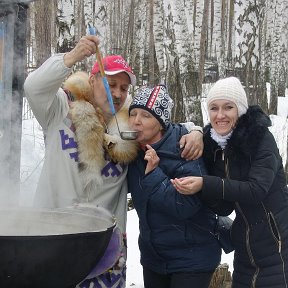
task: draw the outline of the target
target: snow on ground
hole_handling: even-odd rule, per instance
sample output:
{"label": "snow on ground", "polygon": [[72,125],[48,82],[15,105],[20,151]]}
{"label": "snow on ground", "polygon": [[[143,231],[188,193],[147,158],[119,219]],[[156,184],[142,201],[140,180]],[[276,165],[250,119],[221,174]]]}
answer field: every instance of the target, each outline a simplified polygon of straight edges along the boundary
{"label": "snow on ground", "polygon": [[138,247],[138,236],[139,232],[138,223],[138,217],[135,209],[128,211],[127,228],[127,244],[128,248],[127,263],[127,279],[126,286],[136,288],[144,288],[143,282],[142,267],[140,264],[140,253]]}

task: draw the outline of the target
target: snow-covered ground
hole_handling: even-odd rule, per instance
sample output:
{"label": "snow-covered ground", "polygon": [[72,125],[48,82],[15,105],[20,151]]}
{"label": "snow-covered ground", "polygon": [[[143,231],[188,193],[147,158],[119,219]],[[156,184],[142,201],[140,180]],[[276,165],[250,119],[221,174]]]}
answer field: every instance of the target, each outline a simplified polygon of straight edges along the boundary
{"label": "snow-covered ground", "polygon": [[[34,118],[33,119],[23,120],[22,127],[21,168],[21,182],[20,205],[25,206],[31,206],[33,197],[36,187],[38,178],[40,174],[44,156],[44,147],[42,131],[40,126]],[[138,218],[135,210],[130,210],[128,214],[127,232],[128,242],[127,278],[127,287],[139,288],[143,288],[143,281],[142,270],[139,259],[140,257],[137,240],[139,231],[138,226]],[[288,114],[288,93],[286,93],[286,97],[281,97],[278,107],[278,115],[271,115],[273,126],[271,130],[277,142],[284,163],[286,163],[287,153],[287,142],[288,122],[287,118]],[[229,264],[229,270],[233,271],[233,253],[227,254],[223,252],[221,262]],[[231,218],[235,217],[232,213]]]}

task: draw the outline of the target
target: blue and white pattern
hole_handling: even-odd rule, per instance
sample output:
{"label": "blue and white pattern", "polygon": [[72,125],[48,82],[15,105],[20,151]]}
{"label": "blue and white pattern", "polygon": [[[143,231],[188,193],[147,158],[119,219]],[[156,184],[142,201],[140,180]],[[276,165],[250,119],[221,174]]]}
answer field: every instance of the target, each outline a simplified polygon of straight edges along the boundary
{"label": "blue and white pattern", "polygon": [[171,111],[174,105],[173,101],[170,97],[166,89],[165,85],[157,85],[159,86],[152,87],[144,86],[138,90],[138,94],[134,97],[129,109],[129,113],[134,108],[141,108],[146,110],[152,114],[161,124],[166,129],[171,119]]}

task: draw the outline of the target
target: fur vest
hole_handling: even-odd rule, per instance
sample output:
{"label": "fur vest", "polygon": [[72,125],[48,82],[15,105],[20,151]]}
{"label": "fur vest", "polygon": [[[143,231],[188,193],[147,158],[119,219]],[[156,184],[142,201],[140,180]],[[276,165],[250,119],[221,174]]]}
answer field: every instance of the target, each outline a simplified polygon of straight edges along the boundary
{"label": "fur vest", "polygon": [[[98,187],[102,185],[103,181],[101,175],[101,171],[107,159],[108,160],[122,164],[127,164],[136,158],[138,150],[138,144],[134,141],[121,139],[118,132],[117,124],[114,117],[106,125],[104,119],[103,114],[100,108],[96,108],[88,101],[92,97],[92,90],[88,81],[89,77],[87,73],[83,72],[76,72],[69,77],[64,83],[63,87],[68,94],[73,95],[73,100],[69,104],[69,117],[73,124],[78,147],[78,165],[79,173],[84,189],[84,197],[94,198]],[[120,129],[122,130],[129,130],[128,123],[128,107],[130,102],[127,100],[123,107],[116,115]]]}

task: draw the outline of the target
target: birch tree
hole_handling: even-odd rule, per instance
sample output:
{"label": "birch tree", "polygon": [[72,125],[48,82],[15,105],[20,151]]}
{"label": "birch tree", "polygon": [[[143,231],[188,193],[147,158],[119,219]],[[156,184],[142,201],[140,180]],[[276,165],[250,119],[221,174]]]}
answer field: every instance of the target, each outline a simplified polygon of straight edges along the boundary
{"label": "birch tree", "polygon": [[[148,72],[145,66],[147,62],[148,58],[147,52],[148,50],[148,31],[147,26],[148,24],[146,20],[147,4],[143,1],[137,0],[135,4],[134,32],[134,44],[132,47],[132,53],[133,57],[131,60],[134,65],[133,67],[138,77],[139,85],[147,84],[148,76]],[[146,11],[146,12],[143,16],[143,11]]]}
{"label": "birch tree", "polygon": [[51,23],[54,23],[54,19],[52,17],[52,6],[53,2],[49,2],[44,0],[39,0],[34,3],[35,12],[35,19],[34,26],[36,46],[35,53],[36,67],[39,67],[51,54],[51,48],[52,44],[51,35]]}
{"label": "birch tree", "polygon": [[[88,24],[96,27],[101,42],[100,49],[103,55],[114,54],[120,54],[126,58],[135,71],[140,85],[148,82],[147,76],[150,72],[150,81],[154,83],[166,83],[170,93],[176,104],[173,116],[175,120],[182,120],[193,119],[198,122],[201,116],[199,103],[201,95],[201,80],[197,80],[199,75],[203,79],[203,72],[207,62],[217,62],[220,77],[231,75],[239,76],[247,90],[250,104],[260,104],[265,110],[266,96],[266,81],[272,82],[270,111],[275,113],[278,93],[283,95],[287,82],[287,14],[288,0],[261,0],[257,1],[223,0],[151,0],[147,1],[135,0],[56,0],[50,1],[38,0],[37,10],[41,10],[38,15],[35,33],[40,36],[35,38],[37,45],[31,44],[44,54],[43,59],[52,52],[66,52],[73,48],[81,36],[85,34]],[[76,69],[90,69],[96,58],[91,57],[74,68]],[[56,21],[52,20],[57,10]],[[38,54],[37,59],[41,58]]]}
{"label": "birch tree", "polygon": [[225,42],[226,36],[225,29],[226,9],[225,0],[212,0],[211,3],[210,15],[208,19],[208,24],[209,24],[207,32],[207,41],[208,41],[207,45],[208,49],[206,54],[208,59],[215,61],[217,61],[219,74],[223,78],[225,74],[226,65],[225,58]]}
{"label": "birch tree", "polygon": [[[186,15],[186,1],[177,1],[171,1],[164,4],[165,18],[165,39],[166,57],[168,64],[167,77],[167,81],[170,93],[174,99],[175,105],[173,113],[173,121],[183,121],[188,117],[194,119],[195,122],[201,121],[200,100],[199,94],[194,93],[192,83],[198,81],[193,76],[194,65],[193,56],[193,46],[194,40],[189,32]],[[198,109],[194,108],[198,105]]]}
{"label": "birch tree", "polygon": [[157,80],[155,78],[155,67],[154,62],[155,64],[154,49],[154,29],[153,31],[154,23],[154,16],[153,18],[154,10],[154,0],[149,0],[148,11],[148,20],[149,18],[148,24],[149,22],[148,29],[149,40],[148,57],[148,67],[149,74],[148,76],[149,82],[151,85],[155,85]]}
{"label": "birch tree", "polygon": [[154,29],[155,49],[156,59],[159,69],[159,82],[162,83],[166,83],[166,73],[168,68],[167,61],[167,53],[165,39],[164,35],[165,31],[165,25],[164,21],[165,17],[163,4],[163,0],[154,0]]}
{"label": "birch tree", "polygon": [[253,1],[247,1],[244,3],[241,1],[236,1],[235,10],[235,18],[236,34],[235,41],[237,44],[235,59],[235,67],[240,71],[238,75],[246,88],[249,104],[257,104],[260,102],[259,97],[266,97],[265,91],[263,91],[263,87],[265,87],[265,79],[260,78],[261,74],[259,72],[261,69],[260,53],[261,49],[261,41],[259,41],[259,37],[261,29],[259,19],[264,16],[262,14],[265,7],[265,1],[258,1],[257,4]]}
{"label": "birch tree", "polygon": [[280,81],[286,82],[286,85],[282,83],[282,87],[287,85],[287,78],[285,81],[285,73],[287,76],[287,58],[288,60],[287,51],[287,9],[288,1],[273,0],[269,2],[267,14],[268,14],[267,21],[268,19],[267,28],[268,26],[267,48],[269,52],[266,60],[269,64],[269,67],[267,67],[269,77],[269,81],[271,85],[270,96],[269,114],[277,114],[277,104],[278,90],[281,86]]}
{"label": "birch tree", "polygon": [[206,52],[207,48],[206,49],[207,42],[206,37],[207,39],[208,22],[207,19],[209,19],[209,1],[205,1],[204,7],[203,10],[202,25],[200,43],[200,49],[199,66],[198,64],[199,70],[199,88],[200,94],[201,96],[202,88],[202,83],[204,79],[204,69]]}

